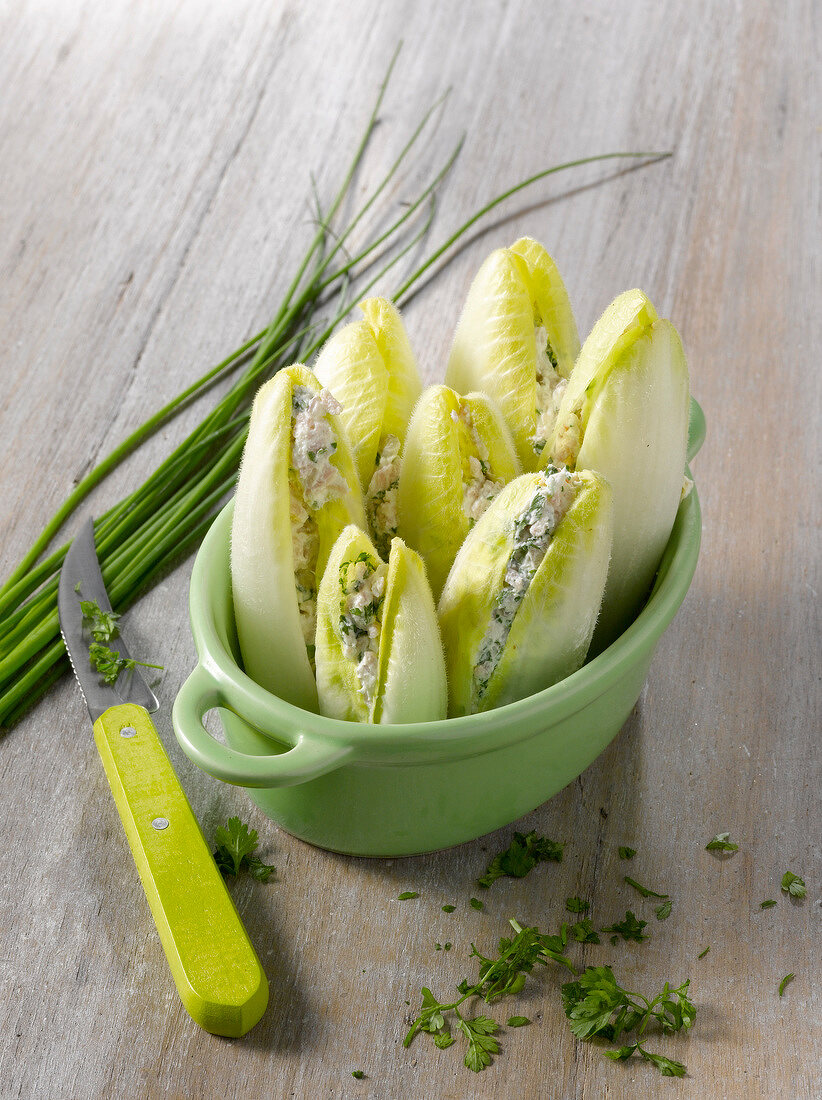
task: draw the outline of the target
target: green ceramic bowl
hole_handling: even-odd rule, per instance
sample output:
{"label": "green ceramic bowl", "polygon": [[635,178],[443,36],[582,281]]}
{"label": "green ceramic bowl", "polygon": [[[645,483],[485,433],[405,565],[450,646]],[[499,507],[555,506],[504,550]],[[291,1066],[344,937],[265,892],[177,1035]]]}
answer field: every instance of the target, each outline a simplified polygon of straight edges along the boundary
{"label": "green ceramic bowl", "polygon": [[[601,753],[625,722],[640,694],[657,643],[685,597],[696,566],[702,530],[699,502],[695,488],[681,505],[648,603],[629,629],[608,648],[567,679],[531,697],[483,714],[415,725],[371,726],[334,720],[296,708],[258,686],[242,672],[233,618],[229,563],[231,502],[218,516],[198,551],[191,580],[190,611],[199,663],[181,689],[173,709],[174,730],[183,749],[194,762],[213,777],[245,788],[259,808],[286,831],[322,848],[355,855],[392,856],[421,853],[465,842],[512,822],[541,804],[578,776]],[[692,401],[688,459],[693,457],[705,437],[703,410]],[[211,736],[202,723],[206,712],[219,708],[226,743]]]}

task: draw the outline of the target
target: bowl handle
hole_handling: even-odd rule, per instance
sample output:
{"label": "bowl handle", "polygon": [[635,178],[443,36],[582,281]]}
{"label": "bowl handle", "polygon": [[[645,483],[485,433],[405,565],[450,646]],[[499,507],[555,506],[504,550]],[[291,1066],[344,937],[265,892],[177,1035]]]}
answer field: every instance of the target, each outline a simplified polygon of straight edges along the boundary
{"label": "bowl handle", "polygon": [[217,778],[236,785],[254,788],[269,788],[294,785],[316,778],[339,767],[354,751],[349,747],[339,747],[315,741],[302,732],[297,732],[294,746],[285,752],[259,756],[239,752],[214,739],[205,728],[202,717],[215,706],[231,709],[221,689],[202,665],[198,665],[181,687],[172,709],[172,721],[177,739],[187,756],[204,771]]}
{"label": "bowl handle", "polygon": [[705,439],[706,433],[706,424],[704,412],[695,399],[690,398],[689,433],[686,458],[689,464],[700,449]]}

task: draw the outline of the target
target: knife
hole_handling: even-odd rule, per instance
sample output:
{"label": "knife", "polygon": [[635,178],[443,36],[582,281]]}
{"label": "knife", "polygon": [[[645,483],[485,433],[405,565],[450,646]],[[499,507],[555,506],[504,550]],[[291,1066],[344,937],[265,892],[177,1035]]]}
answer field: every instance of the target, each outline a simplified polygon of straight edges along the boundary
{"label": "knife", "polygon": [[[112,611],[97,558],[93,522],[90,518],[76,536],[67,553],[59,579],[58,606],[61,633],[93,723],[94,737],[180,998],[193,1020],[210,1033],[233,1037],[244,1035],[262,1016],[268,1001],[268,983],[258,958],[148,713],[160,705],[136,668],[122,668],[114,683],[106,683],[90,661],[91,637],[79,601],[96,601],[102,611]],[[124,660],[130,655],[120,634],[104,643]]]}

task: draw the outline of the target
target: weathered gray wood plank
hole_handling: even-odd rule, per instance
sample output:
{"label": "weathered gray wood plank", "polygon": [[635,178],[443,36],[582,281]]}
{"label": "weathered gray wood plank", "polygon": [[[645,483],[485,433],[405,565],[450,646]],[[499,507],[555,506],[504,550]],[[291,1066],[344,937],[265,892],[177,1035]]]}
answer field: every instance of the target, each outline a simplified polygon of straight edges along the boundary
{"label": "weathered gray wood plank", "polygon": [[[559,922],[567,895],[588,897],[602,925],[631,909],[650,920],[647,944],[585,948],[585,962],[612,962],[620,979],[641,989],[690,976],[699,1012],[692,1035],[653,1044],[688,1063],[689,1077],[670,1086],[686,1097],[814,1097],[818,1092],[819,994],[813,980],[819,933],[819,388],[813,355],[820,342],[819,17],[814,5],[650,4],[421,3],[135,4],[31,5],[0,13],[0,286],[0,479],[5,503],[0,571],[5,576],[79,475],[155,408],[265,322],[310,234],[309,171],[325,196],[339,179],[397,39],[406,42],[359,187],[378,181],[426,105],[450,83],[454,90],[424,157],[439,163],[466,127],[469,141],[441,197],[432,243],[496,191],[546,164],[611,149],[673,148],[671,160],[636,172],[593,166],[553,180],[505,208],[407,308],[407,324],[428,380],[441,378],[452,330],[471,277],[487,251],[526,232],[544,241],[563,271],[584,333],[616,292],[639,284],[682,332],[710,434],[694,466],[705,518],[702,558],[690,595],[659,648],[642,701],[619,738],[578,781],[517,825],[566,841],[565,861],[488,891],[484,913],[466,908],[476,876],[512,830],[434,856],[392,861],[351,860],[314,850],[275,829],[243,795],[204,776],[178,751],[169,719],[171,700],[195,660],[185,612],[189,564],[177,570],[128,614],[129,639],[165,664],[158,726],[207,835],[232,812],[252,822],[278,871],[277,884],[238,883],[234,894],[272,982],[271,1007],[244,1041],[220,1041],[197,1030],[179,1005],[106,785],[77,688],[65,682],[0,743],[5,881],[0,896],[0,1095],[21,1098],[256,1096],[626,1097],[658,1086],[649,1066],[613,1064],[570,1035],[558,1001],[559,974],[539,973],[512,1008],[535,1022],[505,1035],[503,1055],[476,1079],[462,1066],[457,1047],[439,1053],[424,1036],[404,1051],[405,1017],[424,983],[443,991],[469,973],[468,942],[491,948],[511,915],[548,929]],[[202,414],[200,404],[162,431],[92,496],[101,509],[134,486]],[[623,883],[618,844],[639,849],[628,873],[673,896],[674,910],[664,924]],[[722,862],[703,849],[710,835],[729,828],[741,851]],[[807,879],[808,899],[794,905],[778,891],[787,868]],[[789,970],[798,975],[781,1000],[776,987]],[[413,176],[389,197],[396,202],[411,194]],[[395,901],[401,889],[420,890],[417,901]]]}

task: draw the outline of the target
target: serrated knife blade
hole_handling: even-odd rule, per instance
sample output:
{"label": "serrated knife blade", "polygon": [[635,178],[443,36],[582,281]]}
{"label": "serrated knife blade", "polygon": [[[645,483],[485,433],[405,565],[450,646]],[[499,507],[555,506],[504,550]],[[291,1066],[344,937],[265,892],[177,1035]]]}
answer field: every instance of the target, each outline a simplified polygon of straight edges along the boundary
{"label": "serrated knife blade", "polygon": [[[112,611],[95,550],[93,521],[87,521],[68,550],[59,580],[58,609],[61,629],[69,656],[93,721],[94,738],[180,998],[191,1017],[207,1031],[235,1038],[243,1035],[260,1020],[268,1001],[268,981],[148,712],[157,708],[157,700],[137,669],[122,671],[114,684],[106,684],[90,660],[91,637],[83,621],[80,600],[95,600],[102,610]],[[122,635],[104,643],[125,657],[129,654]]]}
{"label": "serrated knife blade", "polygon": [[[134,703],[153,713],[159,706],[158,700],[137,668],[122,671],[114,684],[106,684],[89,659],[90,638],[81,609],[81,600],[95,601],[102,610],[112,612],[112,608],[101,572],[96,551],[93,519],[88,519],[70,544],[60,575],[58,586],[58,611],[61,631],[72,667],[93,721],[111,707],[120,703]],[[131,656],[121,634],[105,644],[126,659]]]}

